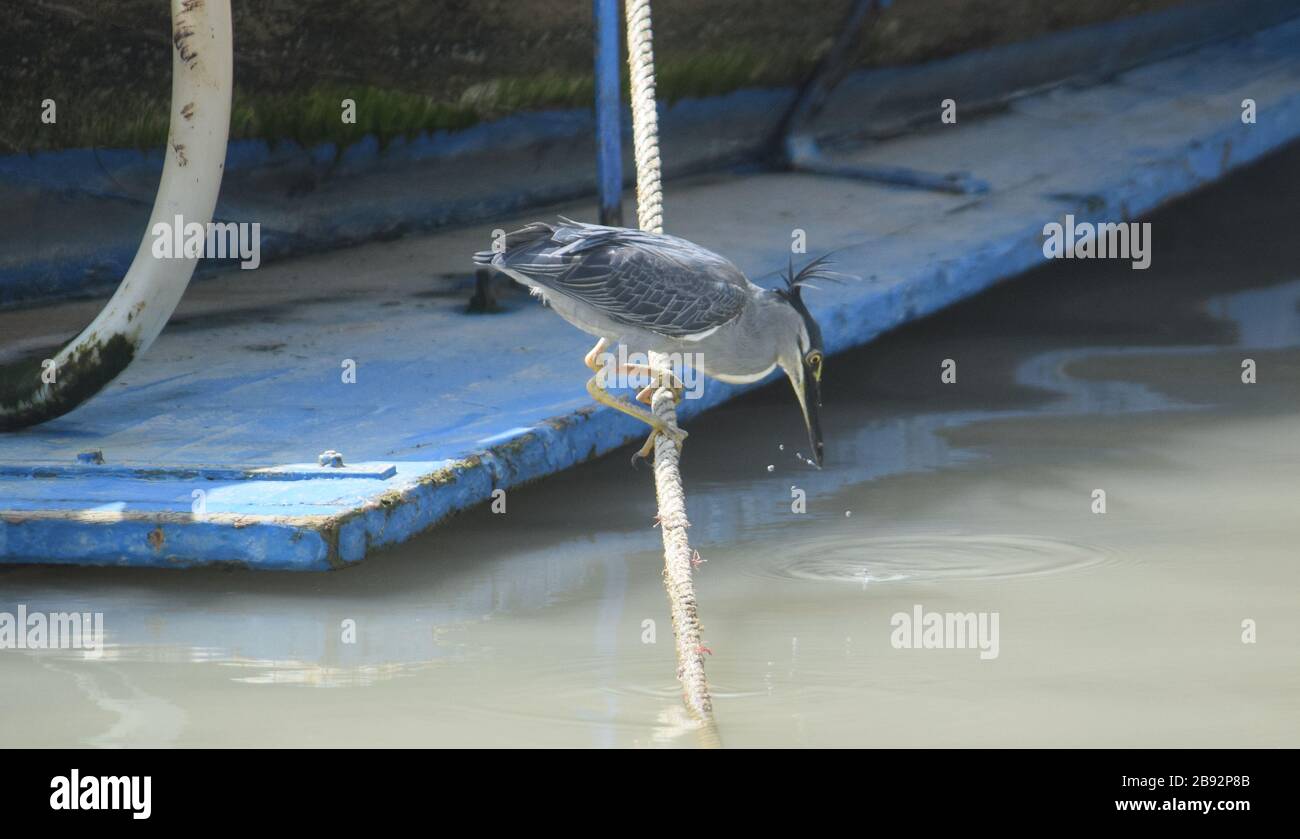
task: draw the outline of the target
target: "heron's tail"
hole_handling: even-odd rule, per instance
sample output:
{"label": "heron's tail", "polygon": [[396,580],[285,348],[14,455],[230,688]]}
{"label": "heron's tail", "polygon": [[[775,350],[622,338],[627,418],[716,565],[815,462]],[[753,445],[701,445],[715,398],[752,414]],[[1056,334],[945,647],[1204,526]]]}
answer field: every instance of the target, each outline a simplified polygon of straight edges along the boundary
{"label": "heron's tail", "polygon": [[498,256],[508,257],[510,253],[539,241],[550,239],[555,230],[553,226],[540,222],[534,222],[518,230],[505,234],[502,239],[494,243],[494,249],[476,252],[473,257],[474,263],[479,266],[492,266]]}

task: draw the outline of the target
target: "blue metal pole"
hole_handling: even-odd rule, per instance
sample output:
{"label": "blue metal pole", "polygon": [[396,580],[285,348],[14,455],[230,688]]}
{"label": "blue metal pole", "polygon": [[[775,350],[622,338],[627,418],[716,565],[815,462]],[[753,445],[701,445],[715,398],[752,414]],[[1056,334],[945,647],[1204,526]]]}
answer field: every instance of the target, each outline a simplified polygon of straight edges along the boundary
{"label": "blue metal pole", "polygon": [[621,57],[620,26],[621,20],[619,0],[593,0],[593,13],[596,35],[595,58],[595,97],[598,182],[601,224],[622,226],[622,191],[621,98],[620,79]]}

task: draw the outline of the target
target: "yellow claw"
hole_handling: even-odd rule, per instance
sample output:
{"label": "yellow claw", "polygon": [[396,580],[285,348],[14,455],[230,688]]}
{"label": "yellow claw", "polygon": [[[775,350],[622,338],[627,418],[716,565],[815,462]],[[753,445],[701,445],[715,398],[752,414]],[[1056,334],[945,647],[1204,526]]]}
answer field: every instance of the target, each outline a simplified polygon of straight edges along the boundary
{"label": "yellow claw", "polygon": [[587,391],[594,400],[601,404],[612,408],[637,419],[650,426],[653,430],[645,444],[635,457],[648,458],[654,449],[654,441],[660,433],[676,442],[679,447],[687,436],[687,432],[674,425],[665,423],[652,413],[611,394],[606,390],[601,381],[601,374],[599,373],[587,381]]}

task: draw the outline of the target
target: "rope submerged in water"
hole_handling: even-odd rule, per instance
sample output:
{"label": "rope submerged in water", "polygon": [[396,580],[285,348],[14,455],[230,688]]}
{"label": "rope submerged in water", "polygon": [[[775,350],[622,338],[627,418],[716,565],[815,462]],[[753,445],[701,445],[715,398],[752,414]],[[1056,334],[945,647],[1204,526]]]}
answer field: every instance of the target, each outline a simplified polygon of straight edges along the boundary
{"label": "rope submerged in water", "polygon": [[[664,548],[664,583],[670,603],[678,665],[677,677],[683,688],[685,704],[694,717],[709,728],[713,726],[712,700],[704,670],[704,653],[693,581],[694,555],[686,532],[689,525],[679,467],[680,450],[677,442],[660,433],[655,440],[654,468],[660,527]],[[650,0],[627,0],[626,13],[635,159],[637,175],[637,207],[639,228],[654,233],[663,233],[661,170],[658,136]],[[652,412],[667,425],[676,427],[675,401],[671,389],[660,386],[652,397]],[[652,369],[663,370],[668,360],[653,353],[650,360]]]}

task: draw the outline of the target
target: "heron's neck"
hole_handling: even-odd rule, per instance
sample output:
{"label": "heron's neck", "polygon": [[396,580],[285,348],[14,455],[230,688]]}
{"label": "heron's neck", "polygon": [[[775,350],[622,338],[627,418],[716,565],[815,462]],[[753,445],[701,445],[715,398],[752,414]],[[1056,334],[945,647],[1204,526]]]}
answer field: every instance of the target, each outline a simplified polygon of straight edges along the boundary
{"label": "heron's neck", "polygon": [[807,338],[802,318],[792,306],[777,294],[769,293],[759,299],[757,317],[770,350],[772,360],[788,368],[792,364],[798,364],[800,359],[800,348],[807,342]]}

